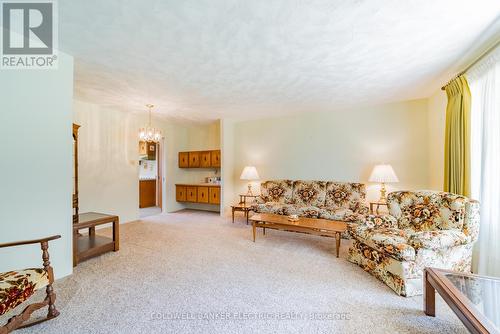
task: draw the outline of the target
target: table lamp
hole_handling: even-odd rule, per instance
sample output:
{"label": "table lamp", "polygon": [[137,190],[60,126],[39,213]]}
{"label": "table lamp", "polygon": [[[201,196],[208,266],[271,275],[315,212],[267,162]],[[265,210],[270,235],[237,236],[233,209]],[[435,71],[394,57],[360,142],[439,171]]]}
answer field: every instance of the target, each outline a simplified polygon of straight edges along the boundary
{"label": "table lamp", "polygon": [[385,183],[395,183],[399,182],[398,178],[395,173],[391,165],[387,164],[379,164],[374,167],[370,176],[369,182],[381,183],[380,196],[379,203],[386,203],[387,201],[386,194]]}
{"label": "table lamp", "polygon": [[[241,180],[254,181],[259,180],[259,176],[257,171],[255,167],[253,166],[245,166],[243,170],[240,177]],[[251,182],[248,183],[248,188],[247,195],[253,196],[251,195],[253,195]]]}

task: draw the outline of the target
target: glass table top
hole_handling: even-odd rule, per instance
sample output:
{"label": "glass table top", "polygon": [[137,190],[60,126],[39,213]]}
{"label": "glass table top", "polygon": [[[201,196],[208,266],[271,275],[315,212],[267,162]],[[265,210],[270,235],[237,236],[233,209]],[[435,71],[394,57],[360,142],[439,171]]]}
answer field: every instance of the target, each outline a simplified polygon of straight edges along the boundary
{"label": "glass table top", "polygon": [[477,276],[470,276],[457,273],[446,273],[445,276],[475,307],[480,313],[490,320],[493,325],[500,331],[500,278],[492,278]]}

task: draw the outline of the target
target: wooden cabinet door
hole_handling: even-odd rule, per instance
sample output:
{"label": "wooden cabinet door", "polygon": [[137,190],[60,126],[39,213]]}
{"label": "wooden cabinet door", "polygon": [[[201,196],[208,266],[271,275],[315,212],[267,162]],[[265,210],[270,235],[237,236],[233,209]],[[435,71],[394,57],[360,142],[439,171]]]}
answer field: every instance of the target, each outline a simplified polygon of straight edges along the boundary
{"label": "wooden cabinet door", "polygon": [[139,183],[139,208],[151,207],[156,205],[156,181],[154,180],[141,180]]}
{"label": "wooden cabinet door", "polygon": [[215,151],[211,151],[211,166],[214,167],[220,167],[221,165],[221,151],[219,150],[213,150]]}
{"label": "wooden cabinet door", "polygon": [[187,152],[179,152],[179,156],[178,160],[179,168],[185,168],[189,167],[189,153]]}
{"label": "wooden cabinet door", "polygon": [[176,201],[181,202],[185,202],[186,200],[186,186],[178,186],[177,184],[176,189]]}
{"label": "wooden cabinet door", "polygon": [[139,144],[139,154],[142,155],[147,155],[147,143],[143,141],[140,141]]}
{"label": "wooden cabinet door", "polygon": [[218,187],[210,187],[209,190],[209,203],[214,204],[220,204],[220,188]]}
{"label": "wooden cabinet door", "polygon": [[197,202],[197,187],[186,187],[186,201],[191,202]]}
{"label": "wooden cabinet door", "polygon": [[147,150],[148,160],[156,160],[156,143],[152,142],[147,142]]}
{"label": "wooden cabinet door", "polygon": [[205,168],[211,167],[211,152],[209,151],[203,151],[205,152],[200,152],[200,167]]}
{"label": "wooden cabinet door", "polygon": [[197,190],[197,202],[200,203],[208,203],[209,201],[209,187],[198,187]]}
{"label": "wooden cabinet door", "polygon": [[189,167],[200,167],[200,156],[199,152],[189,152]]}

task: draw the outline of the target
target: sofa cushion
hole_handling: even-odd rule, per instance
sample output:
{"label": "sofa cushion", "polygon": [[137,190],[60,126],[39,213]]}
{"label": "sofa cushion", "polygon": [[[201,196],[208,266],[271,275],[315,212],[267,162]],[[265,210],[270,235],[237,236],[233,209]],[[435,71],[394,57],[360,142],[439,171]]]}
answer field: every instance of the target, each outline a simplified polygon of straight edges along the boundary
{"label": "sofa cushion", "polygon": [[354,212],[367,213],[367,208],[365,204],[365,193],[366,195],[365,185],[360,183],[328,182],[326,186],[326,194],[325,207],[333,209],[344,208],[350,209]]}
{"label": "sofa cushion", "polygon": [[388,205],[390,214],[398,219],[398,226],[402,229],[411,229],[415,231],[426,231],[456,229],[462,229],[464,224],[465,210],[465,206],[467,202],[467,198],[459,195],[444,192],[430,191],[416,191],[414,192],[402,191],[392,192],[388,195]]}
{"label": "sofa cushion", "polygon": [[359,222],[363,220],[363,216],[357,214],[352,211],[352,210],[344,208],[330,209],[332,208],[321,208],[319,214],[318,218],[326,219],[342,221],[354,221]]}
{"label": "sofa cushion", "polygon": [[462,231],[458,230],[442,230],[438,231],[425,231],[417,232],[409,236],[409,242],[415,249],[423,248],[435,250],[447,248],[466,244],[471,242],[471,237],[465,235]]}
{"label": "sofa cushion", "polygon": [[353,238],[379,251],[387,253],[390,256],[395,259],[403,261],[414,261],[416,253],[414,248],[408,244],[408,236],[406,231],[395,228],[386,228],[374,229],[364,224],[356,225],[352,223],[349,227],[349,231]]}
{"label": "sofa cushion", "polygon": [[285,215],[294,214],[295,210],[295,209],[292,204],[288,204],[275,202],[267,202],[263,204],[258,203],[252,206],[252,210],[258,213],[270,213],[274,214]]}
{"label": "sofa cushion", "polygon": [[49,280],[47,272],[45,270],[37,268],[32,268],[28,269],[0,273],[0,316],[9,310],[14,308],[29,298],[35,291],[49,285]]}
{"label": "sofa cushion", "polygon": [[319,207],[325,205],[326,189],[326,182],[320,181],[304,181],[300,180],[298,181],[294,181],[293,186],[293,200],[294,204],[298,205],[307,206],[312,206]]}
{"label": "sofa cushion", "polygon": [[261,183],[261,199],[265,202],[272,202],[292,204],[292,197],[293,181],[289,180],[275,180],[271,181],[266,181]]}
{"label": "sofa cushion", "polygon": [[319,213],[321,209],[315,206],[305,206],[294,204],[289,207],[288,215],[289,214],[297,214],[298,216],[312,218],[318,218]]}

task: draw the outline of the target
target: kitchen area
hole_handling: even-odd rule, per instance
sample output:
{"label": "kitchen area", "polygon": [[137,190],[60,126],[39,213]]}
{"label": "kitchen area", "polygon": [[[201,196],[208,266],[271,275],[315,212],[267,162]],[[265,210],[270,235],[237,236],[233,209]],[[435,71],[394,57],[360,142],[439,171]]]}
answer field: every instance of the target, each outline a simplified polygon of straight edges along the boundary
{"label": "kitchen area", "polygon": [[158,182],[159,178],[160,164],[158,148],[159,150],[159,144],[152,142],[139,141],[139,202],[140,216],[141,218],[162,213],[161,212],[161,182]]}

